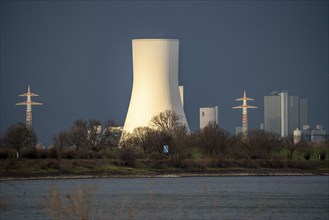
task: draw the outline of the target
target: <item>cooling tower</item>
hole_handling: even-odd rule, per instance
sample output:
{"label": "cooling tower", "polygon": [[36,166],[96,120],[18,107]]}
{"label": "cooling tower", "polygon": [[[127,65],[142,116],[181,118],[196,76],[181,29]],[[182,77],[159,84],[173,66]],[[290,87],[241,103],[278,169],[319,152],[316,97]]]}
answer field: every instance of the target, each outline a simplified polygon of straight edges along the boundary
{"label": "cooling tower", "polygon": [[150,121],[153,117],[166,110],[172,110],[182,117],[180,122],[188,128],[188,126],[183,108],[179,90],[178,79],[179,49],[179,40],[175,39],[132,39],[133,77],[133,84],[131,98],[124,126],[123,131],[124,133],[129,132],[131,133],[135,128],[142,126],[149,126]]}

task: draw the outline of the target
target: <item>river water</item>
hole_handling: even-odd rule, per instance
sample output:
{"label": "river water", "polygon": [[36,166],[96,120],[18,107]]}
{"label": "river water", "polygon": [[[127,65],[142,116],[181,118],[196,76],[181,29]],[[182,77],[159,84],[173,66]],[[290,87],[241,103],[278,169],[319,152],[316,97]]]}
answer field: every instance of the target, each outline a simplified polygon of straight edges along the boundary
{"label": "river water", "polygon": [[173,178],[119,178],[52,180],[0,181],[1,196],[0,205],[0,220],[11,219],[83,219],[84,215],[91,219],[221,219],[308,219],[329,219],[329,176],[296,176],[262,177],[195,177]]}

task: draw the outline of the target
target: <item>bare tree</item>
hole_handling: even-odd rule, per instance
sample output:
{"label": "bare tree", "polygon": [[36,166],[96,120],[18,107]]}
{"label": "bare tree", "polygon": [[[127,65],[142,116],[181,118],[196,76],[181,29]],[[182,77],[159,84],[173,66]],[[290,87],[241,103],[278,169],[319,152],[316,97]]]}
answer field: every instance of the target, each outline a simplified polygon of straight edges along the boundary
{"label": "bare tree", "polygon": [[122,134],[122,130],[117,128],[120,126],[114,121],[112,120],[108,120],[104,122],[104,128],[106,128],[109,133],[107,134],[108,136],[107,143],[107,147],[113,148],[114,147],[118,147],[119,142]]}
{"label": "bare tree", "polygon": [[75,120],[72,127],[67,131],[63,131],[56,135],[53,140],[54,146],[61,150],[64,147],[70,147],[75,149],[79,158],[80,150],[84,148],[92,150],[95,158],[99,152],[107,147],[116,146],[120,137],[117,130],[113,129],[118,126],[114,121],[110,120],[105,121],[103,124],[98,120],[92,119],[88,121],[82,120]]}
{"label": "bare tree", "polygon": [[8,128],[5,134],[4,135],[4,142],[7,146],[12,147],[16,150],[17,159],[18,157],[19,159],[19,154],[20,150],[24,147],[35,147],[37,142],[37,137],[33,129],[32,128],[28,128],[22,123],[17,123]]}
{"label": "bare tree", "polygon": [[96,120],[89,120],[89,122],[87,126],[87,131],[88,133],[87,138],[87,142],[89,147],[94,153],[94,157],[96,157],[99,152],[103,149],[104,149],[108,146],[110,146],[114,143],[112,142],[115,137],[114,133],[112,132],[111,127],[116,124],[112,121],[108,121],[103,124],[100,121]]}
{"label": "bare tree", "polygon": [[292,137],[287,137],[282,140],[283,147],[287,148],[288,152],[289,151],[288,157],[291,161],[293,158],[294,151],[295,152],[303,148],[303,146],[306,146],[306,143],[303,141],[301,141],[295,144]]}
{"label": "bare tree", "polygon": [[206,153],[207,157],[209,157],[214,154],[214,150],[217,144],[217,140],[218,130],[219,130],[218,125],[214,122],[215,123],[210,123],[202,129],[199,131],[198,136],[199,142],[201,146],[201,149]]}
{"label": "bare tree", "polygon": [[175,134],[173,138],[170,150],[172,154],[176,155],[176,158],[182,158],[191,157],[190,144],[192,144],[190,140],[190,136],[188,133],[186,126],[181,126],[176,129]]}
{"label": "bare tree", "polygon": [[250,130],[247,137],[243,137],[242,135],[242,139],[241,142],[248,155],[248,159],[251,160],[252,158],[256,158],[259,157],[259,153],[262,146],[263,147],[265,143],[264,132],[265,131],[259,130]]}
{"label": "bare tree", "polygon": [[134,129],[131,135],[133,139],[135,144],[141,148],[143,150],[144,158],[146,158],[146,157],[150,150],[151,152],[152,140],[151,141],[152,132],[153,132],[151,128],[147,127],[138,127]]}
{"label": "bare tree", "polygon": [[232,137],[230,141],[230,144],[227,150],[230,157],[236,159],[236,160],[240,160],[246,158],[246,152],[243,146],[243,142],[244,138],[242,134],[241,133],[233,136]]}
{"label": "bare tree", "polygon": [[259,145],[260,143],[260,151],[262,151],[264,153],[266,160],[270,160],[272,157],[273,153],[279,151],[281,147],[280,142],[278,137],[275,133],[269,132],[261,131],[260,139],[261,138]]}
{"label": "bare tree", "polygon": [[60,158],[61,158],[63,149],[67,144],[68,142],[67,137],[68,139],[68,133],[69,132],[63,131],[59,133],[53,137],[53,143],[54,147],[58,149],[59,157]]}
{"label": "bare tree", "polygon": [[225,130],[218,127],[217,123],[213,122],[210,122],[209,124],[199,131],[197,135],[199,140],[199,142],[203,150],[207,155],[208,157],[215,156],[223,155],[224,154],[231,139],[231,135]]}
{"label": "bare tree", "polygon": [[175,112],[170,110],[167,110],[153,117],[150,123],[151,127],[155,132],[154,138],[155,136],[154,142],[155,146],[157,146],[158,151],[161,155],[163,148],[162,150],[163,145],[169,145],[170,151],[169,149],[170,154],[177,154],[179,148],[177,144],[179,143],[179,138],[186,136],[187,132],[187,128],[180,122],[181,116],[176,113]]}
{"label": "bare tree", "polygon": [[176,113],[175,112],[170,110],[167,110],[153,117],[150,123],[151,127],[157,130],[162,132],[167,135],[170,136],[174,135],[176,130],[177,129],[183,125],[179,122],[181,118],[181,116]]}
{"label": "bare tree", "polygon": [[80,149],[86,147],[88,143],[87,142],[88,133],[87,132],[87,122],[83,120],[77,120],[68,132],[67,142],[68,146],[73,147],[76,149],[79,158],[79,155]]}

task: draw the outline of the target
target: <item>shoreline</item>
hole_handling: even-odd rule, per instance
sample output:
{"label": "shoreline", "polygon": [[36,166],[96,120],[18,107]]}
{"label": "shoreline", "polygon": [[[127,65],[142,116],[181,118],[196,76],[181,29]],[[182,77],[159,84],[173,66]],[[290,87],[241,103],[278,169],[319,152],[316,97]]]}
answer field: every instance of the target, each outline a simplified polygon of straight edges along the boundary
{"label": "shoreline", "polygon": [[247,163],[227,161],[221,162],[209,160],[205,161],[190,161],[186,160],[180,161],[140,161],[134,166],[127,166],[120,161],[102,160],[41,160],[0,160],[0,181],[31,180],[81,179],[110,178],[165,178],[200,177],[214,177],[237,176],[329,176],[329,161],[309,161],[305,162],[297,161],[271,161],[267,162],[259,161],[252,161]]}
{"label": "shoreline", "polygon": [[19,177],[0,177],[0,182],[7,181],[16,181],[37,180],[58,180],[81,179],[99,179],[122,178],[128,178],[126,179],[133,178],[175,178],[198,177],[250,177],[254,176],[257,177],[261,176],[265,177],[284,176],[329,176],[329,172],[306,172],[304,169],[299,172],[227,172],[219,173],[190,173],[186,172],[186,173],[173,174],[169,173],[165,174],[125,174],[93,175],[57,175],[41,176]]}

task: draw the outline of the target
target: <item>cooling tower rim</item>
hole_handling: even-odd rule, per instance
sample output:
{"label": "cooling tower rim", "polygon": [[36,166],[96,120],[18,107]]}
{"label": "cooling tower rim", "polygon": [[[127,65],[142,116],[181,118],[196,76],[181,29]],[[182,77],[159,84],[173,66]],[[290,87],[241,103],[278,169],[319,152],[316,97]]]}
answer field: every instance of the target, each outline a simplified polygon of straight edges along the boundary
{"label": "cooling tower rim", "polygon": [[179,39],[167,38],[134,38],[136,39],[132,39],[132,41],[172,41],[179,42]]}

